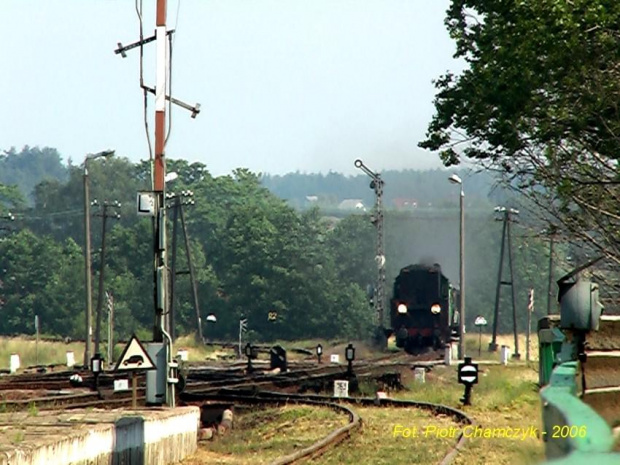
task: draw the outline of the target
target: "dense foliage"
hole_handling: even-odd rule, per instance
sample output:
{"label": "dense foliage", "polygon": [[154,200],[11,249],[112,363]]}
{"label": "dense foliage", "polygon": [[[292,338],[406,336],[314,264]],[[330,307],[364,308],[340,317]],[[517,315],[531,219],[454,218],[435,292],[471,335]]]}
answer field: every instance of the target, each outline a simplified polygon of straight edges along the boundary
{"label": "dense foliage", "polygon": [[[195,205],[184,208],[196,278],[204,334],[209,338],[231,339],[237,336],[239,318],[248,318],[251,339],[264,340],[316,337],[365,337],[372,326],[374,311],[370,308],[366,289],[375,282],[377,270],[374,259],[375,233],[367,212],[342,212],[342,219],[327,217],[318,208],[295,209],[265,188],[259,176],[241,168],[229,176],[213,177],[203,164],[169,159],[168,170],[179,174],[168,186],[169,193],[193,190]],[[66,166],[67,180],[44,179],[34,187],[31,207],[19,199],[20,192],[13,187],[0,186],[17,194],[16,202],[0,199],[2,211],[16,206],[14,222],[2,221],[12,229],[3,233],[0,242],[0,334],[32,333],[35,314],[40,317],[42,330],[49,334],[84,338],[83,166]],[[114,294],[116,334],[123,339],[135,331],[149,332],[153,322],[152,220],[135,215],[135,191],[149,188],[149,164],[135,164],[119,157],[89,162],[90,199],[122,201],[122,219],[108,222],[105,285],[103,289]],[[418,261],[439,262],[447,276],[458,286],[458,191],[447,182],[445,171],[441,180],[449,187],[446,196],[437,195],[434,207],[387,211],[386,221],[387,297],[391,296],[391,284],[401,268]],[[467,197],[467,283],[469,324],[478,313],[490,319],[494,300],[501,225],[493,221],[489,200],[481,193]],[[515,262],[520,328],[524,327],[527,288],[534,286],[541,302],[546,302],[546,279],[540,277],[547,260],[543,242],[515,236]],[[174,296],[176,334],[184,334],[196,331],[196,318],[188,274],[177,275]],[[99,249],[102,236],[100,210],[93,207],[91,225],[93,252],[93,308],[97,300],[97,280],[100,267]],[[179,231],[176,271],[189,270],[183,242]],[[501,331],[511,330],[508,294],[503,293]],[[420,184],[438,184],[439,176],[420,178]],[[173,239],[172,214],[170,210],[168,233],[169,246]],[[208,312],[217,315],[216,325],[205,320]],[[267,319],[270,313],[277,313],[275,321]]]}
{"label": "dense foliage", "polygon": [[535,1],[453,0],[447,14],[446,25],[457,46],[456,56],[466,61],[468,68],[460,75],[446,74],[437,80],[436,113],[429,126],[426,140],[420,146],[440,151],[445,165],[453,165],[467,159],[502,172],[509,184],[525,193],[558,233],[607,257],[611,262],[620,263],[619,193],[618,160],[620,153],[620,110],[620,3],[609,0],[541,0]]}

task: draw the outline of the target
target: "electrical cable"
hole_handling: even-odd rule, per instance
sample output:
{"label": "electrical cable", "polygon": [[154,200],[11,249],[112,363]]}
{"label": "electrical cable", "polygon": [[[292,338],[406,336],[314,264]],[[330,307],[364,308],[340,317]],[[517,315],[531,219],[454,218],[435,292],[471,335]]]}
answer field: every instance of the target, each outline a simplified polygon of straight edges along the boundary
{"label": "electrical cable", "polygon": [[16,214],[16,220],[23,221],[28,221],[47,220],[47,219],[59,216],[74,216],[83,215],[83,209],[78,209],[56,212],[51,212],[47,214],[43,215],[31,216],[27,216],[23,214]]}
{"label": "electrical cable", "polygon": [[[148,100],[147,91],[144,86],[143,69],[143,61],[144,53],[143,42],[144,38],[143,29],[143,0],[135,0],[135,8],[139,21],[140,58],[139,70],[140,87],[143,91],[144,124],[148,147],[150,164],[152,165],[154,161],[153,152],[148,122]],[[153,185],[153,170],[151,167],[151,185]]]}

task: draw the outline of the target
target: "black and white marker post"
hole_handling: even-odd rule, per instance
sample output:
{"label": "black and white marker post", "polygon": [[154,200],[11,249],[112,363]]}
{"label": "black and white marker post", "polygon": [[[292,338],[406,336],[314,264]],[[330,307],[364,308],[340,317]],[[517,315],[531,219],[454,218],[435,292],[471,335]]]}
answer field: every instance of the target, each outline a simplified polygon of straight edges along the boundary
{"label": "black and white marker post", "polygon": [[461,400],[465,405],[471,405],[471,391],[474,384],[477,384],[478,380],[478,364],[472,363],[470,357],[465,357],[464,362],[458,365],[458,382],[465,385],[465,389],[464,396]]}

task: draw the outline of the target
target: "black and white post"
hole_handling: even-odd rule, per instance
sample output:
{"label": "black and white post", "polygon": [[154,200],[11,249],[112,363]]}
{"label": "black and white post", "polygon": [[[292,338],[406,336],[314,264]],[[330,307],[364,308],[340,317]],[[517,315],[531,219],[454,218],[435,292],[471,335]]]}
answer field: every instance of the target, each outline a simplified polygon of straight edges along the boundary
{"label": "black and white post", "polygon": [[458,382],[465,385],[465,389],[464,396],[461,400],[464,405],[471,405],[471,391],[474,384],[477,384],[478,380],[478,365],[471,362],[471,357],[465,357],[464,362],[458,365]]}

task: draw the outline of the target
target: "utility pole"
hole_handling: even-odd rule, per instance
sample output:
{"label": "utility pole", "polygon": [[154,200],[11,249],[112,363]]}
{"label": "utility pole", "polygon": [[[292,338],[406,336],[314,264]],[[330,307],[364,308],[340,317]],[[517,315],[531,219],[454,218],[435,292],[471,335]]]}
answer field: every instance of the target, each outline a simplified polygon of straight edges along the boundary
{"label": "utility pole", "polygon": [[[517,325],[516,302],[514,284],[514,279],[510,225],[513,220],[511,215],[518,215],[519,211],[515,209],[502,207],[496,207],[494,212],[502,213],[502,217],[495,220],[503,222],[501,246],[495,302],[492,340],[489,346],[489,351],[497,351],[497,332],[499,316],[499,305],[501,285],[509,285],[511,288],[511,293],[513,312],[513,324],[515,347],[515,351],[512,358],[520,359],[519,349]],[[510,281],[502,281],[503,263],[506,237],[508,242],[508,257],[509,263]]]}
{"label": "utility pole", "polygon": [[84,161],[83,183],[84,213],[85,257],[84,255],[85,267],[85,287],[86,309],[86,325],[84,363],[87,368],[90,364],[92,347],[92,284],[91,255],[90,218],[89,183],[88,166],[88,161],[102,157],[114,156],[114,150],[107,150],[98,153],[86,155]]}
{"label": "utility pole", "polygon": [[384,239],[384,221],[383,208],[382,204],[384,183],[379,173],[374,172],[364,165],[361,159],[356,159],[354,165],[368,175],[372,180],[369,187],[375,191],[375,205],[371,220],[376,229],[376,254],[375,258],[378,268],[378,273],[374,303],[376,311],[377,329],[377,340],[378,344],[381,348],[385,348],[387,344],[384,327],[385,286],[385,262]]}
{"label": "utility pole", "polygon": [[[15,221],[15,217],[11,212],[7,212],[7,213],[1,216],[0,215],[0,220],[2,220]],[[2,226],[0,226],[0,231],[4,230],[6,231],[10,231],[11,229],[10,227]]]}
{"label": "utility pole", "polygon": [[[173,228],[172,251],[171,281],[170,314],[170,319],[173,324],[175,320],[174,307],[174,292],[176,279],[176,275],[189,273],[192,290],[193,299],[197,325],[196,336],[197,341],[204,344],[200,311],[195,273],[189,243],[189,238],[186,226],[183,207],[195,204],[192,190],[182,191],[179,195],[172,193],[166,195],[167,201],[173,200],[172,204],[167,206],[167,208],[173,208]],[[177,224],[180,217],[188,266],[188,271],[176,271],[177,235]]]}
{"label": "utility pole", "polygon": [[[197,328],[196,337],[198,341],[203,344],[205,342],[203,337],[201,319],[196,282],[194,268],[192,260],[184,214],[183,209],[183,204],[179,205],[182,229],[183,231],[186,254],[189,270],[193,296],[195,312],[196,312],[196,320]],[[190,203],[193,204],[193,199]]]}
{"label": "utility pole", "polygon": [[[101,327],[102,321],[104,289],[105,254],[106,248],[106,224],[108,218],[120,219],[120,213],[109,213],[109,208],[120,208],[121,204],[116,200],[112,202],[104,201],[102,213],[96,216],[102,216],[102,242],[100,254],[100,262],[99,283],[96,314],[95,346],[94,350],[96,355],[100,356]],[[97,200],[93,200],[93,205],[98,205]]]}
{"label": "utility pole", "polygon": [[114,348],[114,310],[114,306],[113,295],[109,292],[105,292],[106,296],[108,312],[108,339],[107,337],[108,345],[108,362],[109,366],[113,366]]}

